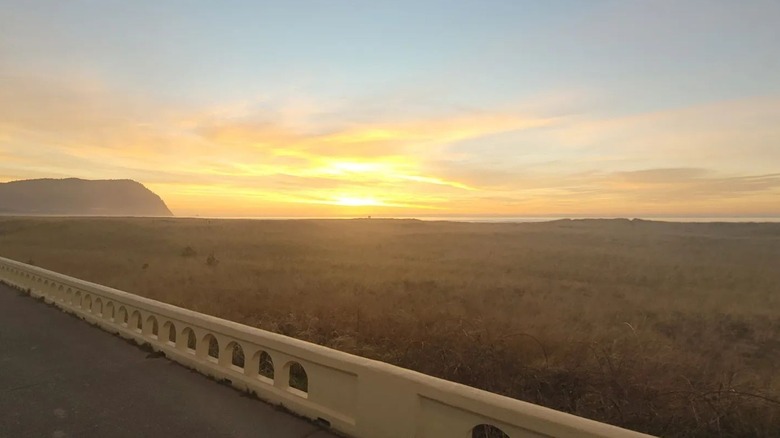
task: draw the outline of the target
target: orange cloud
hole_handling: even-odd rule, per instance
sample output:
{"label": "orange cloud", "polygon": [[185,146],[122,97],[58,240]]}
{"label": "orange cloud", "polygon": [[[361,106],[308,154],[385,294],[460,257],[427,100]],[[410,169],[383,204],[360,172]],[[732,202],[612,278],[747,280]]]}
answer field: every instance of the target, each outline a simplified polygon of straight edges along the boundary
{"label": "orange cloud", "polygon": [[780,159],[780,126],[776,121],[780,119],[780,96],[725,101],[676,109],[603,119],[582,118],[572,121],[554,134],[558,143],[570,149],[589,150],[593,156],[610,157],[619,161],[661,166],[701,166],[714,167],[737,172],[771,172],[777,170]]}
{"label": "orange cloud", "polygon": [[311,119],[317,111],[295,109],[277,117],[269,110],[255,111],[248,102],[211,109],[176,108],[129,97],[89,81],[54,80],[35,76],[4,76],[0,82],[0,175],[5,179],[51,176],[76,176],[92,178],[135,178],[159,192],[178,214],[273,216],[464,214],[560,215],[570,214],[780,214],[778,173],[780,134],[780,99],[748,100],[609,119],[554,118],[500,111],[380,119],[358,122],[343,116],[337,123]]}

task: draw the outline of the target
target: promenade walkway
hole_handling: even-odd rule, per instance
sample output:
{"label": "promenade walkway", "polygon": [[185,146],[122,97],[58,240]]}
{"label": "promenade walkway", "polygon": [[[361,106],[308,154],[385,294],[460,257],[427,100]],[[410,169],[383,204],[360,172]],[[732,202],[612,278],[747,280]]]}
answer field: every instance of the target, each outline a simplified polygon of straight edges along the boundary
{"label": "promenade walkway", "polygon": [[334,436],[312,424],[208,379],[162,357],[151,355],[126,341],[10,288],[0,284],[0,437],[29,438],[149,437],[154,438],[199,437],[266,437],[325,438]]}

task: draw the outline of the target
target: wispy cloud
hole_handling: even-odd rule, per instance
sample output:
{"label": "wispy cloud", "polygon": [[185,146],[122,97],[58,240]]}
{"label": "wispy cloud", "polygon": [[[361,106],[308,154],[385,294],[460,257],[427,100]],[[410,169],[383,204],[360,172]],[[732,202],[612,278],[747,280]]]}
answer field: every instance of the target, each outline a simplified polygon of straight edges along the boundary
{"label": "wispy cloud", "polygon": [[521,110],[486,111],[454,109],[444,112],[409,115],[384,113],[350,119],[339,107],[316,108],[314,102],[279,104],[279,111],[254,101],[203,108],[178,107],[131,96],[91,80],[53,79],[42,75],[0,75],[0,179],[54,176],[139,179],[162,194],[177,212],[186,214],[291,215],[355,214],[362,212],[381,214],[606,214],[758,214],[780,214],[780,150],[780,99],[747,99],[638,115],[601,118],[580,114],[552,117],[549,105],[536,112],[532,106],[517,104]]}
{"label": "wispy cloud", "polygon": [[587,151],[590,155],[598,157],[611,157],[627,161],[663,166],[711,166],[736,171],[761,171],[770,172],[777,169],[776,163],[780,162],[780,125],[772,121],[780,119],[780,96],[722,101],[676,109],[603,119],[592,119],[584,118],[557,132],[557,141],[568,147]]}

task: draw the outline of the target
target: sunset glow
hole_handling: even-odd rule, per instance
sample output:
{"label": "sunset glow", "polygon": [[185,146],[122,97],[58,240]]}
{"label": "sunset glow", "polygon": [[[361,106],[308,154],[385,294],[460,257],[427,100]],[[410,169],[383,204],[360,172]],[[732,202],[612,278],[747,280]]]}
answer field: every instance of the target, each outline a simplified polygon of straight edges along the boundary
{"label": "sunset glow", "polygon": [[383,204],[372,198],[362,198],[356,197],[342,196],[336,198],[335,203],[342,206],[377,206]]}
{"label": "sunset glow", "polygon": [[422,215],[595,216],[780,216],[780,46],[776,43],[780,6],[769,1],[748,6],[726,1],[698,2],[564,2],[567,7],[509,1],[459,3],[403,2],[355,8],[352,2],[334,1],[327,5],[240,2],[229,8],[203,1],[189,4],[53,2],[37,9],[12,0],[0,18],[0,181],[34,178],[136,179],[162,196],[175,214],[218,216],[417,216]]}

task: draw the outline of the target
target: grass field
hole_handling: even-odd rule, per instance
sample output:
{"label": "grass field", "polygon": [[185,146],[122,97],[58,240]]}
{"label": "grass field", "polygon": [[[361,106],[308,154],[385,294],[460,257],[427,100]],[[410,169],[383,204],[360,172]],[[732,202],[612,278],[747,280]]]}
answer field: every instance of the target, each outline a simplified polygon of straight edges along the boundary
{"label": "grass field", "polygon": [[508,224],[477,224],[399,220],[269,221],[179,219],[0,218],[0,255],[160,300],[591,418],[657,435],[676,437],[742,436],[780,436],[780,224],[680,224],[619,220]]}

